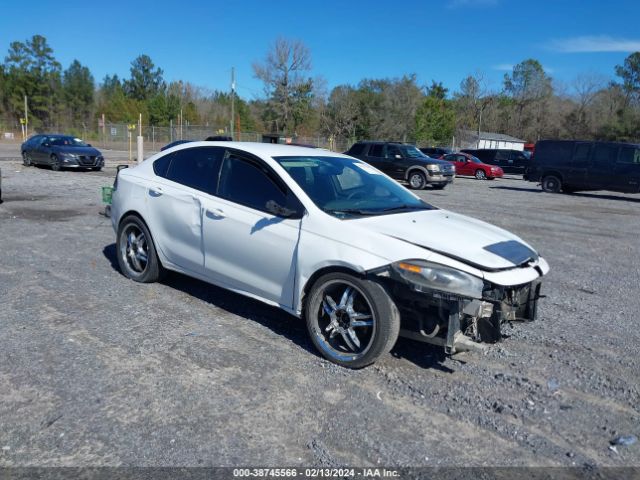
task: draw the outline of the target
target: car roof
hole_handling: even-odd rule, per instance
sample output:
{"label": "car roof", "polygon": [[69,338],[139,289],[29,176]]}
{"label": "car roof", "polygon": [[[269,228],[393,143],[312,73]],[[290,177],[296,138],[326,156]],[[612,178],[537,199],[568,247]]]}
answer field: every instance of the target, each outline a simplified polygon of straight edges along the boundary
{"label": "car roof", "polygon": [[280,156],[321,156],[330,157],[335,156],[348,157],[340,153],[314,148],[299,146],[295,146],[284,144],[277,144],[254,142],[211,141],[195,141],[175,146],[173,151],[190,148],[206,146],[220,146],[228,148],[235,148],[259,156],[277,157]]}

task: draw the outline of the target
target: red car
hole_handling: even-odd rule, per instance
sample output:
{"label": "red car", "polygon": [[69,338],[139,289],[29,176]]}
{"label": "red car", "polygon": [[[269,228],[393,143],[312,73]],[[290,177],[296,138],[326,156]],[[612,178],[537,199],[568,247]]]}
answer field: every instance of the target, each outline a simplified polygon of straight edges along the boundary
{"label": "red car", "polygon": [[482,180],[487,179],[492,180],[496,178],[503,177],[504,171],[499,167],[483,163],[481,160],[474,156],[466,153],[454,153],[454,154],[441,155],[440,159],[448,161],[454,164],[456,168],[456,176],[473,176],[477,179]]}

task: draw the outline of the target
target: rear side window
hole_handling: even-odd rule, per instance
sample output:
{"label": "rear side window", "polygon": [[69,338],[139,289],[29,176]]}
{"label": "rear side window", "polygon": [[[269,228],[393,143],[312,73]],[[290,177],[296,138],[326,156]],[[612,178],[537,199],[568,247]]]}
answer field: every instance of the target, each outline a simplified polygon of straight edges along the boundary
{"label": "rear side window", "polygon": [[498,150],[497,152],[496,150],[495,159],[497,161],[502,161],[509,160],[509,153],[508,151]]}
{"label": "rear side window", "polygon": [[155,161],[154,160],[153,167],[154,173],[160,177],[167,178],[168,169],[171,162],[171,158],[175,155],[170,153],[170,155],[166,155]]}
{"label": "rear side window", "polygon": [[561,141],[557,142],[545,142],[540,144],[536,149],[534,157],[536,163],[551,165],[562,165],[569,164],[572,158],[574,143]]}
{"label": "rear side window", "polygon": [[359,143],[355,143],[350,149],[348,153],[348,154],[353,155],[360,155],[364,152],[366,144]]}
{"label": "rear side window", "polygon": [[273,180],[266,169],[259,166],[253,162],[231,153],[224,161],[220,178],[219,196],[239,204],[261,211],[267,211],[266,205],[268,201],[272,200],[283,206],[287,206],[287,196],[285,190]]}
{"label": "rear side window", "polygon": [[381,144],[374,144],[376,145],[372,145],[369,152],[369,156],[380,157],[384,156],[383,155],[383,145]]}
{"label": "rear side window", "polygon": [[170,163],[166,177],[167,179],[194,189],[210,194],[215,195],[219,169],[224,155],[224,149],[220,147],[201,147],[181,150],[172,154]]}
{"label": "rear side window", "polygon": [[589,156],[591,148],[591,145],[587,143],[580,143],[576,145],[573,157],[573,166],[586,166],[588,163]]}
{"label": "rear side window", "polygon": [[618,159],[618,163],[633,164],[640,165],[640,148],[628,146],[625,146],[620,149],[620,153]]}
{"label": "rear side window", "polygon": [[474,156],[475,156],[483,161],[488,162],[494,161],[493,160],[493,158],[491,154],[492,152],[491,151],[479,150],[471,150],[464,152]]}
{"label": "rear side window", "polygon": [[618,149],[616,145],[600,144],[596,144],[593,155],[593,161],[594,165],[603,166],[612,166],[616,159]]}
{"label": "rear side window", "polygon": [[528,159],[523,152],[519,151],[512,151],[511,154],[511,159],[519,161],[524,161],[524,162],[528,161]]}

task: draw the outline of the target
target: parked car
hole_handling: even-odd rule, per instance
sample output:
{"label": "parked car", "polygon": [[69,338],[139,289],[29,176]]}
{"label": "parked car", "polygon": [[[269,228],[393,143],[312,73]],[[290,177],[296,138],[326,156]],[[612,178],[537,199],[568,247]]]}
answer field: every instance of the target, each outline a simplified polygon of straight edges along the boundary
{"label": "parked car", "polygon": [[429,185],[436,189],[442,189],[453,181],[455,176],[455,167],[448,162],[431,158],[420,151],[415,146],[396,142],[384,142],[362,141],[354,144],[345,154],[355,157],[372,165],[396,180],[407,181],[411,189],[422,189]]}
{"label": "parked car", "polygon": [[461,152],[470,154],[478,158],[484,163],[501,167],[504,173],[523,174],[530,163],[529,154],[519,150],[503,149],[462,149]]}
{"label": "parked car", "polygon": [[499,341],[502,323],[535,318],[542,277],[550,270],[545,260],[520,238],[495,226],[432,206],[367,163],[345,155],[317,149],[274,144],[229,142],[226,146],[210,142],[192,142],[155,155],[136,166],[118,171],[112,199],[111,219],[116,234],[117,258],[122,274],[137,282],[155,282],[168,270],[177,271],[280,308],[305,320],[313,343],[326,358],[338,364],[355,368],[369,365],[392,348],[400,332],[443,346],[448,354],[478,343]]}
{"label": "parked car", "polygon": [[[163,151],[178,145],[195,141],[196,140],[188,140],[182,139],[184,140],[177,140],[170,143],[162,147],[161,147],[160,151]],[[218,135],[206,137],[205,141],[232,141],[232,137],[228,136],[223,136]]]}
{"label": "parked car", "polygon": [[418,149],[424,154],[433,158],[439,158],[443,155],[449,154],[453,153],[453,150],[449,148],[437,147],[424,147]]}
{"label": "parked car", "polygon": [[206,141],[233,141],[233,139],[231,136],[217,135],[213,135],[215,136],[210,136],[205,138]]}
{"label": "parked car", "polygon": [[491,180],[502,177],[504,173],[502,168],[486,164],[473,155],[466,153],[455,153],[455,154],[442,155],[441,159],[451,162],[456,167],[456,175],[474,176],[476,179],[481,180],[487,179]]}
{"label": "parked car", "polygon": [[104,165],[104,159],[100,151],[78,138],[69,135],[51,134],[39,134],[30,138],[21,145],[21,154],[25,166],[38,165],[50,166],[55,172],[65,168],[84,168],[99,171]]}
{"label": "parked car", "polygon": [[640,193],[640,145],[636,144],[605,142],[545,140],[537,142],[531,165],[524,176],[525,180],[540,182],[544,191],[553,193],[562,192],[569,193],[583,190],[605,190],[629,193]]}
{"label": "parked car", "polygon": [[163,151],[173,147],[179,145],[186,143],[192,142],[194,140],[178,140],[171,142],[161,147],[160,151]]}

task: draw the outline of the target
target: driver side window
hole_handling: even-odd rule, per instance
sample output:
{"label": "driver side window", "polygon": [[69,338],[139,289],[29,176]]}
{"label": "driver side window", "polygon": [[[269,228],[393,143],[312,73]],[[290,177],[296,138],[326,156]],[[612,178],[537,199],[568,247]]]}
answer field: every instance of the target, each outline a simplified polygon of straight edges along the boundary
{"label": "driver side window", "polygon": [[402,156],[400,150],[395,146],[391,145],[387,145],[386,148],[386,158],[392,159],[396,159],[396,155],[398,155]]}
{"label": "driver side window", "polygon": [[219,181],[218,195],[235,203],[268,213],[266,205],[268,201],[274,201],[281,206],[287,206],[287,195],[283,188],[279,186],[273,181],[265,170],[253,162],[240,157],[234,154],[230,154],[224,159]]}

